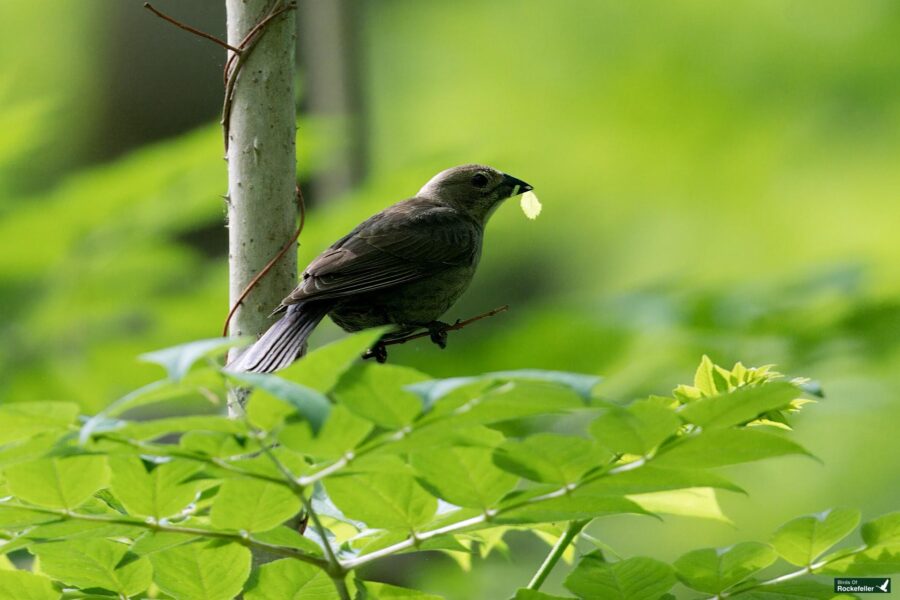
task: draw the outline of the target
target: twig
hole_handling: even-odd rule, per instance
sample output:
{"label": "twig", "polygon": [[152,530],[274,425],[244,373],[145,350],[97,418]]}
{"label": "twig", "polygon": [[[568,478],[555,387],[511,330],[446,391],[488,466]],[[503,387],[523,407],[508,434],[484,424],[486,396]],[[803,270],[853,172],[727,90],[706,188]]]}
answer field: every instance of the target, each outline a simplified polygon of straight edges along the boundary
{"label": "twig", "polygon": [[305,224],[305,204],[301,189],[297,184],[295,192],[300,214],[300,223],[293,236],[279,251],[251,280],[243,290],[234,304],[231,308],[225,320],[223,330],[222,336],[227,338],[230,322],[239,306],[240,306],[252,290],[259,282],[287,252],[298,239],[301,234]]}
{"label": "twig", "polygon": [[157,16],[181,29],[213,42],[220,46],[240,55],[241,50],[214,36],[183,23],[163,13],[154,7],[148,1],[142,5]]}
{"label": "twig", "polygon": [[564,533],[557,541],[527,586],[528,590],[539,590],[540,588],[568,547],[588,523],[587,519],[586,520],[571,521],[568,528]]}
{"label": "twig", "polygon": [[[508,310],[509,305],[504,305],[465,320],[458,320],[453,324],[446,327],[442,328],[441,332],[447,332],[460,330],[469,325],[480,320],[491,317]],[[402,344],[417,339],[431,335],[432,331],[427,330],[396,338],[392,338],[380,340],[377,344],[383,347],[391,345]],[[366,351],[363,356],[364,360],[377,356],[371,349]]]}

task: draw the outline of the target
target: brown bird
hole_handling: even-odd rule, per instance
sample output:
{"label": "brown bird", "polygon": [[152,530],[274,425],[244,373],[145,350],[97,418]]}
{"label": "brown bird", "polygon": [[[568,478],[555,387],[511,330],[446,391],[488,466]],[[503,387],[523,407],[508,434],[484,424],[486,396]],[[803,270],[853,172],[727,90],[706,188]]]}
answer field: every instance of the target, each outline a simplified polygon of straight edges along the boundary
{"label": "brown bird", "polygon": [[[305,353],[309,335],[326,315],[348,332],[384,325],[397,326],[384,339],[401,336],[422,328],[428,329],[434,342],[443,348],[446,343],[446,324],[436,320],[449,309],[468,287],[480,258],[486,221],[503,200],[534,188],[525,182],[484,165],[466,165],[443,170],[425,184],[414,197],[397,203],[372,216],[326,250],[307,266],[298,285],[272,313],[284,315],[227,368],[238,371],[271,372],[284,368]],[[375,356],[381,363],[386,357],[384,345],[375,348]]]}

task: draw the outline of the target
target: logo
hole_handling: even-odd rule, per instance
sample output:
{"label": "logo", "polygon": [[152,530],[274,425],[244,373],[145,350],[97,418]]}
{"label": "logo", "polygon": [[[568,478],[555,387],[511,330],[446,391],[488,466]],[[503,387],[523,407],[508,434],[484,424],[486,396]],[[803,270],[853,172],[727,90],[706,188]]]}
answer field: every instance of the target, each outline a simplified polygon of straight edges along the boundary
{"label": "logo", "polygon": [[891,578],[834,578],[834,591],[837,593],[891,593]]}

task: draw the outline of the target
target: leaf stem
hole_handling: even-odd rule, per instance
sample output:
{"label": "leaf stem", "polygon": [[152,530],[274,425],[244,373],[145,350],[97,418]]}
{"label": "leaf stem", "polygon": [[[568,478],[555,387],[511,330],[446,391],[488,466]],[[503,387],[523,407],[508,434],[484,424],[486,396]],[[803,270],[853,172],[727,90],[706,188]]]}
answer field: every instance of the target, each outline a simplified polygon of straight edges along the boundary
{"label": "leaf stem", "polygon": [[528,590],[539,590],[541,586],[547,578],[568,547],[587,524],[589,520],[579,520],[570,522],[568,527],[564,533],[557,541],[527,586]]}
{"label": "leaf stem", "polygon": [[2,502],[0,506],[12,507],[39,513],[54,515],[66,519],[105,523],[113,525],[122,525],[138,527],[153,531],[191,535],[201,537],[221,539],[238,543],[246,547],[262,549],[285,557],[294,558],[324,569],[328,566],[325,560],[297,549],[259,541],[242,534],[199,528],[169,525],[132,518],[120,517],[114,517],[77,513],[66,510],[58,510],[16,503]]}

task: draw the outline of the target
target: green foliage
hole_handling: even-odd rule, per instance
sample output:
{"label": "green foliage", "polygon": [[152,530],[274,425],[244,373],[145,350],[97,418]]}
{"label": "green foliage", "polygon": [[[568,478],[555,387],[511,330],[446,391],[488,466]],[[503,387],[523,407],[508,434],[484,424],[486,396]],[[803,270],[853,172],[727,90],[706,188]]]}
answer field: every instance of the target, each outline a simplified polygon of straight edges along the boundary
{"label": "green foliage", "polygon": [[[10,411],[3,426],[1,487],[10,498],[0,502],[0,529],[11,541],[1,546],[4,553],[23,549],[38,558],[36,572],[0,571],[20,598],[53,596],[50,582],[87,591],[193,600],[227,598],[244,590],[245,598],[347,599],[353,586],[368,599],[433,598],[421,592],[353,579],[356,568],[397,553],[421,550],[467,553],[475,544],[485,552],[500,545],[511,525],[539,532],[569,522],[562,553],[594,519],[613,514],[676,514],[724,521],[714,489],[740,491],[738,486],[711,468],[793,454],[808,455],[770,415],[786,415],[798,408],[799,382],[781,382],[769,369],[721,368],[704,359],[693,387],[680,386],[671,397],[655,396],[619,406],[593,396],[597,378],[550,371],[497,372],[478,377],[431,381],[412,369],[354,362],[375,336],[368,332],[322,348],[279,376],[253,376],[215,371],[206,341],[153,354],[167,370],[168,393],[121,403],[77,426],[72,404],[45,403],[43,421],[35,407]],[[599,550],[583,556],[565,580],[566,588],[580,598],[663,599],[677,583],[700,592],[762,598],[810,592],[812,581],[797,587],[751,578],[779,557],[817,573],[895,568],[898,558],[898,518],[892,514],[863,525],[864,546],[821,557],[859,524],[857,511],[835,510],[790,522],[776,532],[771,543],[744,542],[728,548],[694,550],[670,564],[642,556],[611,561]],[[237,416],[187,415],[135,421],[127,411],[172,402],[179,390],[213,374],[253,387],[246,411]],[[576,419],[577,429],[546,431],[556,417]],[[251,549],[278,559],[251,568]],[[517,592],[518,598],[545,598],[535,586]],[[308,530],[296,530],[298,513]]]}

